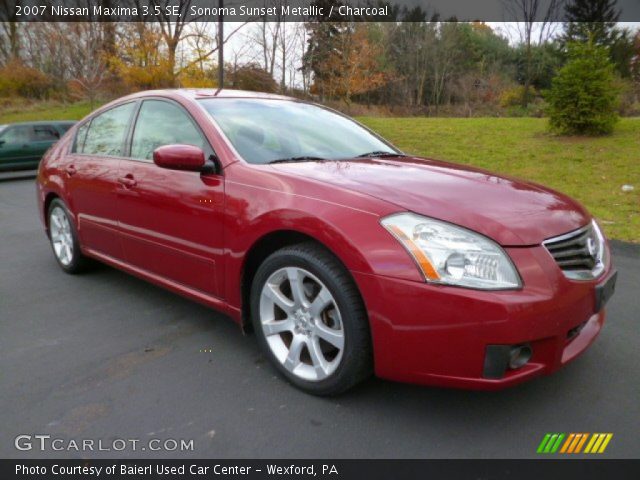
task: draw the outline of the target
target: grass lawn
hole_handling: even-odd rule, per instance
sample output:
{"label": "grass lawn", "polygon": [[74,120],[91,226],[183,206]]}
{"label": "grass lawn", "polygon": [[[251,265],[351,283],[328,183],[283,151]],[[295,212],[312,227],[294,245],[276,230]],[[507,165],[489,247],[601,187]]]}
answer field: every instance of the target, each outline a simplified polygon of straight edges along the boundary
{"label": "grass lawn", "polygon": [[47,102],[36,104],[21,102],[5,105],[0,104],[0,124],[27,121],[50,120],[79,120],[85,116],[98,106],[97,104],[92,108],[89,102],[82,102],[67,104],[62,104],[55,102]]}
{"label": "grass lawn", "polygon": [[[525,118],[384,118],[360,117],[360,121],[379,133],[407,153],[482,167],[492,171],[538,182],[562,192],[580,201],[601,223],[610,238],[640,243],[640,118],[626,118],[621,120],[612,136],[599,138],[577,137],[556,137],[546,133],[546,119]],[[636,188],[631,192],[622,192],[621,186],[629,183]]]}
{"label": "grass lawn", "polygon": [[[358,119],[381,134],[407,153],[479,166],[493,171],[535,181],[551,187],[579,200],[600,220],[610,238],[640,243],[640,118],[621,119],[612,136],[600,138],[572,137],[556,137],[546,133],[546,120],[533,118],[384,118],[362,117]],[[0,123],[35,120],[80,119],[92,110],[88,103],[78,103],[65,105],[45,103],[38,105],[17,105],[0,108]],[[625,184],[631,184],[636,188],[631,192],[622,192],[621,186]]]}

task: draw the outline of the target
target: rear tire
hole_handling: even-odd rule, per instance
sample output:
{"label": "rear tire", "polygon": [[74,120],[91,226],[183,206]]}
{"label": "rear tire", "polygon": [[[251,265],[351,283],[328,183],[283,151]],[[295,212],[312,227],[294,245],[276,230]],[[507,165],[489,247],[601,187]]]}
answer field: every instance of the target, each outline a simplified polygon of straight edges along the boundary
{"label": "rear tire", "polygon": [[281,249],[269,256],[258,269],[252,283],[250,304],[252,321],[260,346],[279,372],[290,382],[302,390],[315,395],[334,395],[346,391],[372,374],[371,342],[367,316],[361,296],[352,278],[342,264],[330,253],[314,243],[303,243]]}
{"label": "rear tire", "polygon": [[89,263],[89,261],[81,252],[77,231],[73,222],[73,217],[64,203],[61,199],[57,198],[50,203],[47,215],[47,222],[50,242],[56,259],[59,265],[66,273],[75,274],[85,270]]}

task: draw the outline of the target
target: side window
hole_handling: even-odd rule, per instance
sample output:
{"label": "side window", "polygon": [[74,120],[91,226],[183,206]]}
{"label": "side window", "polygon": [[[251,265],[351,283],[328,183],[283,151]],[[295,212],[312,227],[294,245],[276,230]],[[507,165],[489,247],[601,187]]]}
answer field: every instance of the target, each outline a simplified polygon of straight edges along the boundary
{"label": "side window", "polygon": [[72,153],[83,153],[84,149],[85,141],[88,129],[91,122],[89,121],[79,127],[76,133],[74,144],[72,149]]}
{"label": "side window", "polygon": [[31,141],[32,131],[32,126],[13,126],[15,127],[10,127],[4,132],[0,138],[4,143],[8,145],[13,144],[26,144]]}
{"label": "side window", "polygon": [[160,146],[172,144],[185,144],[197,146],[206,151],[208,144],[185,111],[181,107],[162,100],[144,100],[139,112],[133,136],[131,150],[131,157],[139,159],[152,159],[153,151]]}
{"label": "side window", "polygon": [[135,107],[135,103],[131,102],[111,109],[93,118],[88,129],[81,153],[93,155],[122,156],[123,152],[124,142],[131,115]]}
{"label": "side window", "polygon": [[60,135],[57,130],[53,127],[48,125],[37,125],[33,127],[33,141],[56,141],[59,139]]}

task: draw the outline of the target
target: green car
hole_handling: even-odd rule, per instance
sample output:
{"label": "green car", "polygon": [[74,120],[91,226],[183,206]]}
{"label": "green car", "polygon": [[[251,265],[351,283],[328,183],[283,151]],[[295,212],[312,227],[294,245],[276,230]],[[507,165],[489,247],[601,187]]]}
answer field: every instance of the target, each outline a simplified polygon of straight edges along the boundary
{"label": "green car", "polygon": [[31,169],[37,168],[40,160],[49,147],[59,140],[63,134],[73,126],[75,122],[71,121],[43,121],[39,122],[18,123],[6,125],[0,125],[0,171]]}

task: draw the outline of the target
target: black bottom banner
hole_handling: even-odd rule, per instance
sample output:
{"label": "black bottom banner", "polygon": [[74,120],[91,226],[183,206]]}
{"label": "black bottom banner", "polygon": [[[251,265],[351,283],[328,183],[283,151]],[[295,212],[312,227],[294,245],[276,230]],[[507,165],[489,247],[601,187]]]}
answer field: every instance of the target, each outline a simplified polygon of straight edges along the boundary
{"label": "black bottom banner", "polygon": [[558,460],[554,459],[526,460],[130,460],[49,460],[0,460],[0,479],[41,480],[132,479],[155,479],[174,480],[181,479],[240,478],[248,480],[298,478],[338,479],[342,480],[405,479],[444,479],[449,480],[466,479],[512,479],[525,480],[578,479],[583,480],[600,479],[640,479],[640,460]]}

